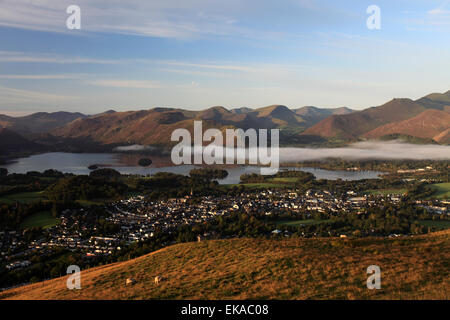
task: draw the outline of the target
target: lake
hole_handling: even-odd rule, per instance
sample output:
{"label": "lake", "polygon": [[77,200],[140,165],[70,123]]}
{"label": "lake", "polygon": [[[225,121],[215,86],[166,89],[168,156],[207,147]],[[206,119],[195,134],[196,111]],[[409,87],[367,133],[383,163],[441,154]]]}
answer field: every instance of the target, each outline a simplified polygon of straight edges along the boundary
{"label": "lake", "polygon": [[[144,168],[137,165],[137,161],[141,156],[137,155],[98,153],[46,153],[17,159],[14,162],[0,166],[8,169],[9,173],[25,173],[29,171],[35,171],[42,172],[48,169],[54,169],[66,173],[71,173],[79,175],[91,173],[87,166],[95,164],[101,167],[107,167],[115,169],[123,174],[137,174],[141,175],[152,174],[159,172],[171,172],[177,174],[188,175],[190,170],[194,168],[201,168],[201,166],[189,165],[169,166],[170,161],[158,159],[154,159],[154,165]],[[312,173],[318,179],[338,180],[336,179],[349,180],[376,179],[383,173],[376,171],[358,171],[328,170],[306,167],[302,168],[296,167],[282,167],[282,169],[299,170]],[[232,184],[239,183],[241,175],[247,173],[260,173],[260,166],[238,165],[224,167],[230,175],[218,182],[222,184]]]}

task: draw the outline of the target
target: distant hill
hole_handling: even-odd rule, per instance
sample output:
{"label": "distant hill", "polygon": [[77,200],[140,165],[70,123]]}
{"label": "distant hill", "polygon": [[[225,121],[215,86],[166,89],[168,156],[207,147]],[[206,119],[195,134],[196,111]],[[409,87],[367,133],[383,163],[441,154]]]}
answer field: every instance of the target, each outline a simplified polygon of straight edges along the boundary
{"label": "distant hill", "polygon": [[258,119],[263,119],[267,118],[271,120],[274,124],[279,125],[296,125],[300,124],[305,121],[294,112],[285,106],[281,105],[273,105],[267,107],[256,109],[255,113]]}
{"label": "distant hill", "polygon": [[[59,278],[0,292],[0,299],[176,299],[448,299],[450,292],[450,280],[447,253],[450,249],[450,230],[440,232],[421,236],[394,238],[372,238],[354,239],[324,238],[304,239],[292,238],[276,240],[246,238],[222,240],[214,240],[177,244],[132,260],[102,266],[81,271],[81,290],[67,290],[65,277]],[[366,283],[368,276],[367,269],[371,265],[381,266],[381,290],[367,290]],[[154,285],[154,278],[159,275],[165,278],[159,285]],[[135,285],[125,285],[128,278],[136,279]]]}
{"label": "distant hill", "polygon": [[349,114],[355,111],[346,107],[330,109],[325,109],[319,108],[312,106],[306,106],[304,107],[293,110],[296,114],[300,116],[306,123],[308,127],[312,126],[321,121],[327,118],[332,115],[340,115]]}
{"label": "distant hill", "polygon": [[0,127],[7,128],[26,136],[41,133],[48,132],[54,129],[65,125],[77,119],[86,117],[84,114],[67,112],[55,112],[51,113],[43,112],[39,112],[30,115],[19,117],[11,117],[3,115],[0,115]]}
{"label": "distant hill", "polygon": [[434,109],[429,109],[416,116],[409,119],[397,122],[393,122],[379,127],[363,135],[366,138],[373,139],[382,137],[388,135],[397,134],[408,135],[413,137],[434,139],[432,138],[437,137],[438,141],[435,142],[442,142],[444,134],[440,137],[438,136],[445,131],[447,131],[450,126],[450,113]]}
{"label": "distant hill", "polygon": [[251,112],[252,110],[253,112],[253,109],[246,107],[242,107],[240,108],[236,108],[231,110],[231,112],[238,114],[247,113]]}

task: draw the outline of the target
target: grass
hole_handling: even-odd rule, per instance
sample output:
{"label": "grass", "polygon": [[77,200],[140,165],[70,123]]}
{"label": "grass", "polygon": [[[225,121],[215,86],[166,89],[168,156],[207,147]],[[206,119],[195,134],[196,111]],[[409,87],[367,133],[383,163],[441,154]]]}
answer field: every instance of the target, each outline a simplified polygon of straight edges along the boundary
{"label": "grass", "polygon": [[40,192],[27,192],[8,195],[0,197],[0,202],[3,202],[8,204],[17,203],[15,202],[24,203],[31,203],[40,201],[44,199],[43,195],[43,191],[38,191]]}
{"label": "grass", "polygon": [[248,183],[234,184],[230,184],[222,185],[225,187],[230,189],[234,187],[244,186],[245,188],[254,189],[258,189],[277,188],[283,188],[287,186],[286,184],[271,183],[267,183],[266,182],[262,183]]}
{"label": "grass", "polygon": [[44,229],[49,228],[58,224],[59,223],[59,219],[52,217],[51,213],[48,211],[42,211],[44,212],[39,212],[28,217],[23,221],[22,226],[24,228],[38,227],[42,227]]}
{"label": "grass", "polygon": [[431,198],[442,199],[450,199],[450,183],[440,183],[438,184],[434,184],[430,186],[434,189],[435,189],[435,193],[431,196]]}
{"label": "grass", "polygon": [[391,194],[396,195],[400,195],[406,193],[407,190],[405,189],[381,189],[377,190],[366,190],[365,192],[366,194],[375,195],[387,195]]}
{"label": "grass", "polygon": [[[206,241],[177,244],[135,259],[85,270],[81,274],[81,290],[68,290],[66,286],[67,276],[5,291],[0,293],[0,299],[450,299],[450,270],[448,266],[448,255],[443,253],[450,251],[450,230],[427,235],[392,239],[388,238],[343,239],[333,238],[300,239],[292,238],[279,240],[271,239],[252,239],[248,238]],[[366,288],[367,268],[371,265],[381,266],[381,290],[370,290]],[[156,286],[153,280],[159,274],[166,279]],[[130,287],[125,284],[127,278],[133,278],[138,282]]]}
{"label": "grass", "polygon": [[331,221],[331,219],[323,220],[316,220],[310,219],[307,219],[303,220],[287,220],[277,221],[276,224],[279,225],[293,226],[310,225],[317,224],[326,223]]}
{"label": "grass", "polygon": [[435,229],[441,230],[450,229],[450,221],[442,220],[422,220],[418,223],[426,227],[437,228]]}
{"label": "grass", "polygon": [[103,199],[96,199],[94,200],[78,200],[74,201],[81,205],[85,207],[89,207],[93,205],[102,205],[111,200]]}
{"label": "grass", "polygon": [[276,183],[282,183],[293,184],[297,182],[299,178],[297,177],[279,177],[275,178],[271,178],[267,181],[272,181]]}
{"label": "grass", "polygon": [[288,187],[292,185],[296,182],[297,182],[299,178],[297,177],[284,177],[280,178],[274,178],[266,179],[266,182],[254,183],[247,183],[233,184],[223,185],[228,188],[232,188],[236,186],[243,186],[250,189],[258,189],[277,188],[281,188]]}

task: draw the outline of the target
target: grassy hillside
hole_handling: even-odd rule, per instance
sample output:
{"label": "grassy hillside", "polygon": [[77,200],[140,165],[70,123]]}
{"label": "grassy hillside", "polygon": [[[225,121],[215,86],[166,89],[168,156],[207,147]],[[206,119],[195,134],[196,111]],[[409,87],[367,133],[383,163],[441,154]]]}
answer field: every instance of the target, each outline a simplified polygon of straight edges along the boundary
{"label": "grassy hillside", "polygon": [[43,227],[41,228],[46,229],[56,225],[59,223],[59,219],[53,217],[50,211],[44,211],[43,212],[39,212],[32,215],[28,217],[23,221],[22,226],[24,228],[39,227]]}
{"label": "grassy hillside", "polygon": [[42,190],[39,192],[26,192],[8,195],[0,196],[0,202],[10,204],[18,202],[21,203],[30,203],[42,201],[44,199]]}
{"label": "grassy hillside", "polygon": [[403,121],[390,123],[379,127],[365,134],[364,137],[372,139],[392,134],[401,134],[421,138],[427,138],[431,139],[436,136],[438,136],[450,127],[450,113],[433,109],[429,109],[412,118]]}
{"label": "grassy hillside", "polygon": [[432,185],[432,188],[436,190],[435,193],[436,194],[433,194],[431,198],[444,199],[450,199],[450,183],[438,183],[440,184],[436,184]]}
{"label": "grassy hillside", "polygon": [[386,124],[398,121],[402,121],[414,117],[427,109],[425,107],[409,99],[394,99],[378,107],[373,107],[360,111],[342,115],[334,115],[326,119],[307,129],[303,134],[308,135],[315,135],[327,138],[355,139],[361,135]]}
{"label": "grassy hillside", "polygon": [[[396,239],[287,239],[277,240],[243,239],[218,240],[178,244],[130,261],[90,269],[82,272],[82,290],[67,290],[65,277],[10,290],[0,293],[1,299],[446,299],[450,298],[449,256],[450,230],[424,236]],[[381,290],[368,290],[366,286],[366,268],[374,264],[381,267]],[[153,280],[157,274],[167,278],[156,286]],[[132,277],[138,282],[131,286],[126,286],[126,279]]]}

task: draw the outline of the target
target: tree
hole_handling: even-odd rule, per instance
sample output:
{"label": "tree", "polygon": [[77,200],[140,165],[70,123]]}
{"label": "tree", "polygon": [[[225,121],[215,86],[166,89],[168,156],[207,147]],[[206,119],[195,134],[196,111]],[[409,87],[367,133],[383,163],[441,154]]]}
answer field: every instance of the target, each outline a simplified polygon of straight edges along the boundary
{"label": "tree", "polygon": [[120,177],[121,175],[119,171],[109,168],[102,168],[104,169],[100,169],[92,171],[89,176],[92,177],[102,177],[111,178]]}
{"label": "tree", "polygon": [[152,164],[152,160],[148,158],[141,158],[138,162],[139,165],[143,167],[147,167],[151,165]]}
{"label": "tree", "polygon": [[0,176],[4,176],[8,175],[8,170],[5,168],[0,168]]}

